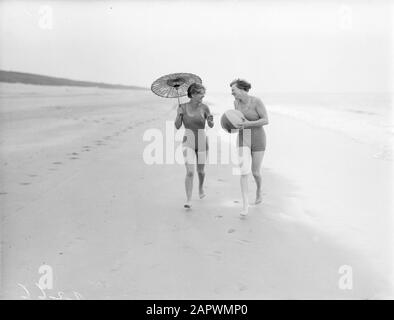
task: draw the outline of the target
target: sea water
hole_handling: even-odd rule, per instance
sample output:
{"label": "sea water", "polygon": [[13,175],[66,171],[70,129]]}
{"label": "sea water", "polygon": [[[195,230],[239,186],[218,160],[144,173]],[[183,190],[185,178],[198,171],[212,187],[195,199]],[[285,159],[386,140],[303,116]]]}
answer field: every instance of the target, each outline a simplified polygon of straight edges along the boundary
{"label": "sea water", "polygon": [[[313,125],[339,132],[360,143],[364,143],[373,146],[374,152],[373,157],[383,160],[389,161],[393,161],[394,123],[394,117],[392,107],[392,95],[389,93],[363,93],[263,93],[255,95],[261,98],[266,107],[268,114],[275,113],[301,120]],[[226,94],[215,93],[206,95],[206,102],[211,108],[213,113],[219,114],[229,109],[234,108],[233,103],[234,99],[230,93]]]}

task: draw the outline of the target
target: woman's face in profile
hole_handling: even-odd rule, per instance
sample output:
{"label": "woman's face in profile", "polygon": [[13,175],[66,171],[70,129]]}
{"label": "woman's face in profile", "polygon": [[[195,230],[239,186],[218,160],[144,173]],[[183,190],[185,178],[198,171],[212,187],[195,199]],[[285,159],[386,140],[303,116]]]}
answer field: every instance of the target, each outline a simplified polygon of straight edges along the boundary
{"label": "woman's face in profile", "polygon": [[236,85],[237,84],[233,84],[231,87],[231,92],[232,92],[231,94],[236,98],[241,97],[243,94],[243,90],[239,89]]}
{"label": "woman's face in profile", "polygon": [[202,102],[203,99],[205,95],[205,91],[203,90],[199,92],[194,94],[193,97],[193,99],[197,101]]}

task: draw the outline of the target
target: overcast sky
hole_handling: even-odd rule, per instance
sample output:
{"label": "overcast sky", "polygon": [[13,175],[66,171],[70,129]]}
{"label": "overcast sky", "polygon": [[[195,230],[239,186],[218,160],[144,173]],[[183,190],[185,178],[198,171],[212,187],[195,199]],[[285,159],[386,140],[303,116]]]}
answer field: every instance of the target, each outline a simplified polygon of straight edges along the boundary
{"label": "overcast sky", "polygon": [[362,91],[388,91],[391,85],[393,46],[393,6],[387,1],[222,1],[90,1],[82,2],[70,1],[0,1],[0,69],[43,74],[74,79],[137,85],[149,87],[155,79],[167,73],[178,72],[191,72],[199,75],[210,91],[228,91],[228,85],[231,80],[238,77],[246,78],[258,92],[278,92],[294,91],[313,92]]}

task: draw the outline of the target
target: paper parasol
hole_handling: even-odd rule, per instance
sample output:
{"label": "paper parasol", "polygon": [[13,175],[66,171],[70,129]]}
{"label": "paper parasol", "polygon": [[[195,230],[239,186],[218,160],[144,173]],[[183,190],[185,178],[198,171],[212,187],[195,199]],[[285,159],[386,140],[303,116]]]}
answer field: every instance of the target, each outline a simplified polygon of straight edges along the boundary
{"label": "paper parasol", "polygon": [[174,74],[169,74],[161,77],[154,81],[151,86],[151,90],[157,95],[161,97],[170,98],[178,98],[179,103],[179,97],[186,96],[188,87],[193,83],[201,84],[203,82],[199,76],[189,73],[172,73]]}

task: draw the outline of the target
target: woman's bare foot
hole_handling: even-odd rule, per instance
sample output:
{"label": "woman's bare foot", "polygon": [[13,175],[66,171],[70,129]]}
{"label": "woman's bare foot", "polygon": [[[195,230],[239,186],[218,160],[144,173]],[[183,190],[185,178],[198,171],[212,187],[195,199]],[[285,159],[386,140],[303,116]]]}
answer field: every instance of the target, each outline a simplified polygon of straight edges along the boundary
{"label": "woman's bare foot", "polygon": [[261,191],[256,191],[256,196],[255,205],[256,205],[262,202],[262,195]]}
{"label": "woman's bare foot", "polygon": [[199,198],[202,199],[207,195],[205,194],[203,189],[200,189],[199,192]]}
{"label": "woman's bare foot", "polygon": [[243,217],[244,217],[248,215],[248,211],[249,207],[247,206],[248,207],[244,207],[241,212],[240,214],[242,218]]}
{"label": "woman's bare foot", "polygon": [[187,209],[191,209],[192,206],[190,201],[188,201],[184,204],[184,208]]}

